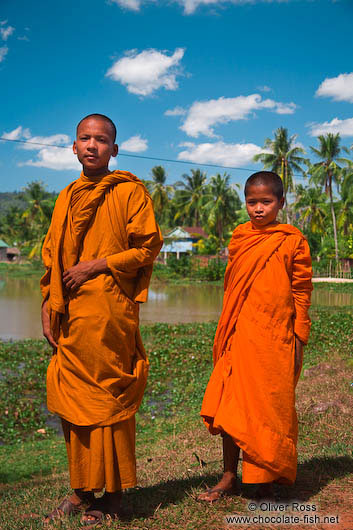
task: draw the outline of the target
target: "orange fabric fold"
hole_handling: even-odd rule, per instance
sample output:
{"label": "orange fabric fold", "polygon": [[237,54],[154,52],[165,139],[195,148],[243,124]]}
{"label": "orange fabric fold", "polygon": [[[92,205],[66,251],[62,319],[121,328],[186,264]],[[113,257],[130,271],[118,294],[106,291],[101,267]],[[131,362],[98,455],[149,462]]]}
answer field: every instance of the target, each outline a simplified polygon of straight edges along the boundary
{"label": "orange fabric fold", "polygon": [[[105,426],[127,420],[135,414],[142,400],[148,372],[148,362],[138,327],[139,319],[139,302],[145,301],[153,262],[162,245],[160,230],[155,221],[151,199],[144,186],[136,177],[126,172],[116,171],[99,179],[88,178],[84,175],[64,189],[59,196],[54,211],[52,222],[43,247],[43,260],[48,270],[41,280],[43,297],[48,300],[53,331],[59,346],[49,365],[47,375],[47,402],[49,410],[72,424],[79,426]],[[62,272],[80,261],[86,261],[105,257],[111,272],[99,275],[87,281],[73,294],[68,295],[63,288]]]}
{"label": "orange fabric fold", "polygon": [[135,432],[135,416],[128,420],[104,427],[79,427],[62,420],[63,427],[69,463],[70,481],[72,489],[81,489],[85,491],[101,491],[104,487],[107,492],[115,492],[136,486]]}
{"label": "orange fabric fold", "polygon": [[268,482],[274,480],[290,483],[294,481],[296,472],[297,421],[295,407],[295,387],[297,379],[294,374],[295,334],[306,344],[309,335],[310,323],[308,312],[312,287],[311,282],[311,263],[309,247],[302,233],[292,225],[279,224],[257,229],[249,222],[236,228],[229,246],[229,263],[225,274],[223,307],[215,338],[213,353],[214,369],[205,392],[201,413],[211,434],[228,433],[243,450],[243,481],[251,483]]}

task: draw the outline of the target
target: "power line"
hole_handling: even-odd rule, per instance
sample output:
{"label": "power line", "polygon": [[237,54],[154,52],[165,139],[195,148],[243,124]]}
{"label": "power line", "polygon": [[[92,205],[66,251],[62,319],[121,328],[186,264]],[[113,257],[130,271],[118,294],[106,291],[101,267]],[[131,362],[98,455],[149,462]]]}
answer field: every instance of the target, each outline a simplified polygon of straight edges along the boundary
{"label": "power line", "polygon": [[[243,171],[252,172],[256,171],[256,168],[250,168],[230,166],[206,163],[201,163],[193,162],[182,160],[170,159],[158,157],[150,156],[138,155],[123,153],[119,152],[119,156],[139,159],[150,160],[155,160],[163,162],[183,164],[198,166],[236,170]],[[20,143],[48,147],[67,149],[71,149],[71,146],[58,145],[41,143],[42,142],[34,142],[23,140],[3,138],[0,138],[0,141]],[[304,175],[296,174],[292,175],[298,178],[305,179]]]}

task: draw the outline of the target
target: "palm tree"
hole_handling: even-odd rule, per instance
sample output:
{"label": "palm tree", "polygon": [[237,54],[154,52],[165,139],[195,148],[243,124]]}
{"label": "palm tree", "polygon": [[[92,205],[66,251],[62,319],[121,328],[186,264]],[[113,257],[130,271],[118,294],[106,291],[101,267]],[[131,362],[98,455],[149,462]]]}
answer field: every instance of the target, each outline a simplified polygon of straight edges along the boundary
{"label": "palm tree", "polygon": [[325,222],[326,214],[324,206],[326,200],[326,196],[318,187],[306,187],[300,184],[296,186],[296,201],[294,205],[295,210],[301,213],[299,219],[303,221],[304,227],[305,225],[314,233],[323,233],[325,230]]}
{"label": "palm tree", "polygon": [[225,234],[228,228],[234,224],[237,218],[238,211],[241,209],[241,202],[237,192],[230,184],[230,175],[226,173],[222,176],[219,173],[211,177],[210,182],[208,186],[209,190],[209,199],[204,206],[205,217],[209,226],[210,230],[216,233],[222,247]]}
{"label": "palm tree", "polygon": [[164,217],[169,204],[170,198],[173,193],[174,189],[172,186],[166,185],[167,174],[163,166],[159,165],[160,166],[154,166],[151,171],[152,177],[152,182],[148,182],[148,188],[151,192],[151,195],[153,202],[157,220],[161,222]]}
{"label": "palm tree", "polygon": [[175,198],[178,211],[177,212],[174,219],[176,220],[181,217],[186,218],[193,226],[200,226],[202,212],[206,197],[206,174],[199,169],[193,170],[192,168],[191,172],[191,176],[187,174],[183,174],[182,177],[185,182],[179,181],[175,183],[176,187],[180,188],[176,194]]}
{"label": "palm tree", "polygon": [[305,154],[305,149],[295,145],[297,135],[288,136],[288,129],[281,127],[275,131],[274,139],[267,138],[264,143],[265,152],[255,155],[253,159],[256,162],[260,161],[264,164],[264,169],[269,169],[277,173],[281,176],[283,182],[285,202],[284,211],[285,219],[287,216],[287,193],[294,191],[293,175],[294,171],[299,172],[304,174],[304,170],[300,166],[306,162],[305,158],[300,156],[300,154]]}
{"label": "palm tree", "polygon": [[32,181],[24,189],[24,196],[28,206],[22,214],[22,217],[25,221],[28,231],[26,242],[30,250],[28,256],[30,259],[40,255],[42,244],[50,224],[51,217],[54,209],[56,197],[52,194],[46,191],[45,186],[39,181]]}
{"label": "palm tree", "polygon": [[328,132],[326,136],[322,135],[318,136],[319,145],[319,149],[314,147],[310,147],[313,153],[321,160],[315,164],[309,166],[309,173],[311,176],[311,181],[324,187],[325,193],[329,196],[331,213],[333,226],[335,249],[335,253],[336,261],[338,261],[338,248],[337,225],[333,199],[333,183],[340,184],[340,179],[341,167],[335,162],[341,160],[339,157],[341,149],[340,144],[340,137],[339,133],[335,134]]}
{"label": "palm tree", "polygon": [[343,179],[341,187],[341,196],[342,202],[339,214],[337,220],[338,227],[343,229],[344,236],[347,236],[349,231],[349,226],[353,227],[353,163],[349,161],[348,165],[343,171]]}
{"label": "palm tree", "polygon": [[17,205],[11,205],[4,215],[0,218],[0,237],[6,240],[11,245],[15,245],[21,248],[25,242],[29,237],[29,232],[26,221],[23,218],[23,210]]}
{"label": "palm tree", "polygon": [[51,217],[54,205],[52,195],[46,191],[44,185],[39,181],[31,181],[24,189],[24,197],[28,205],[23,214],[23,218],[28,219],[30,223],[38,225],[39,229],[47,230],[49,227]]}

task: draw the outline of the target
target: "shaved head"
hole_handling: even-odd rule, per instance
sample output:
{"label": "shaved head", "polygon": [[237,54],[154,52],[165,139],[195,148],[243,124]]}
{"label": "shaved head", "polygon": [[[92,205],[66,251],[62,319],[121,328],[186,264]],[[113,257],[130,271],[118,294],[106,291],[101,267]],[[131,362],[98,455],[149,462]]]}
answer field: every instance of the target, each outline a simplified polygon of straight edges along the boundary
{"label": "shaved head", "polygon": [[275,195],[278,200],[282,199],[284,192],[282,179],[276,173],[269,171],[261,171],[253,174],[248,178],[245,184],[244,193],[246,198],[250,186],[254,186],[263,185],[270,187],[272,191],[273,195]]}
{"label": "shaved head", "polygon": [[86,116],[82,119],[80,121],[77,126],[76,130],[76,134],[79,128],[79,127],[82,123],[83,122],[88,119],[95,119],[104,121],[108,123],[111,129],[112,135],[113,143],[115,143],[117,131],[114,122],[108,117],[102,114],[95,113]]}

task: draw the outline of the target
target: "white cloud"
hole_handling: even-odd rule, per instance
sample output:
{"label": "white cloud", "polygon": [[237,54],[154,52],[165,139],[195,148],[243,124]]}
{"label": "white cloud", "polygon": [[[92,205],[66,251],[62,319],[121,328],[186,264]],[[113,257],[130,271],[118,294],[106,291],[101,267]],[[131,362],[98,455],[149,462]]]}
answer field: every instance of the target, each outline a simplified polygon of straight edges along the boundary
{"label": "white cloud", "polygon": [[271,92],[272,90],[269,86],[265,85],[261,86],[259,86],[256,88],[260,91],[265,92]]}
{"label": "white cloud", "polygon": [[294,110],[298,107],[293,103],[287,103],[289,104],[281,103],[277,103],[275,112],[278,114],[292,114],[296,111]]}
{"label": "white cloud", "polygon": [[141,1],[142,0],[112,0],[112,2],[117,4],[121,7],[135,11],[137,11],[140,9]]}
{"label": "white cloud", "polygon": [[[23,140],[23,143],[19,144],[20,149],[33,151],[37,151],[35,158],[18,164],[24,166],[29,166],[42,167],[57,170],[81,170],[81,165],[72,151],[70,136],[63,134],[57,134],[49,136],[32,136],[30,130],[19,125],[14,131],[2,133],[1,138],[11,140]],[[34,145],[37,144],[48,144],[51,146],[47,147],[42,145]],[[64,146],[64,148],[54,147],[50,147],[57,145]]]}
{"label": "white cloud", "polygon": [[214,130],[214,126],[248,118],[255,110],[268,109],[280,114],[292,114],[297,106],[293,103],[285,104],[269,99],[263,100],[260,94],[253,94],[248,96],[240,96],[233,98],[226,98],[222,97],[216,100],[202,101],[197,101],[193,103],[181,128],[187,135],[194,137],[198,137],[200,133],[210,137],[215,137]]}
{"label": "white cloud", "polygon": [[3,61],[8,52],[8,47],[6,46],[2,46],[4,47],[0,47],[0,64]]}
{"label": "white cloud", "polygon": [[343,137],[348,137],[353,136],[353,118],[341,120],[337,118],[335,118],[330,121],[332,122],[317,123],[313,123],[309,125],[311,129],[310,132],[311,136],[327,135],[327,133],[331,133],[335,134],[339,133]]}
{"label": "white cloud", "polygon": [[146,139],[142,139],[140,135],[136,135],[131,137],[120,145],[120,149],[125,151],[132,152],[143,152],[147,150],[148,148],[148,142]]}
{"label": "white cloud", "polygon": [[65,134],[55,134],[57,135],[46,136],[48,137],[38,136],[27,136],[28,143],[26,142],[21,144],[21,148],[27,150],[41,150],[44,146],[40,144],[46,144],[52,146],[58,145],[63,146],[70,145],[70,137]]}
{"label": "white cloud", "polygon": [[18,126],[17,128],[12,131],[8,132],[4,132],[1,137],[1,138],[9,140],[16,140],[20,139],[23,135],[22,134],[23,129],[22,126]]}
{"label": "white cloud", "polygon": [[178,159],[198,163],[209,163],[230,166],[240,166],[252,162],[253,156],[264,151],[261,147],[251,143],[245,144],[238,144],[224,143],[222,140],[214,143],[205,143],[197,144],[190,142],[180,144],[181,147],[186,147],[186,150],[182,151],[178,155]]}
{"label": "white cloud", "polygon": [[40,149],[35,160],[31,159],[20,165],[34,166],[37,167],[42,167],[55,170],[75,170],[80,171],[82,167],[77,158],[73,153],[71,148],[63,149],[53,147],[49,148],[44,148]]}
{"label": "white cloud", "polygon": [[262,2],[263,3],[267,3],[278,2],[278,3],[290,1],[292,0],[175,0],[184,7],[184,14],[193,14],[197,10],[199,6],[203,5],[207,5],[214,6],[226,4],[253,4]]}
{"label": "white cloud", "polygon": [[178,87],[176,76],[181,74],[179,64],[184,55],[185,49],[181,48],[177,48],[171,56],[155,49],[151,49],[145,50],[139,53],[135,50],[128,51],[124,57],[115,62],[111,68],[107,71],[106,75],[126,86],[129,92],[141,96],[148,96],[160,88],[164,88],[167,90],[176,90]]}
{"label": "white cloud", "polygon": [[326,78],[321,84],[316,92],[316,96],[328,97],[332,97],[336,101],[347,101],[353,104],[353,73],[345,73],[333,78]]}
{"label": "white cloud", "polygon": [[7,26],[7,27],[2,26],[0,29],[0,33],[3,40],[5,41],[12,35],[15,30],[15,28],[11,26]]}
{"label": "white cloud", "polygon": [[170,110],[165,111],[164,115],[169,116],[178,116],[185,115],[187,111],[181,107],[178,106],[173,109],[168,109]]}

